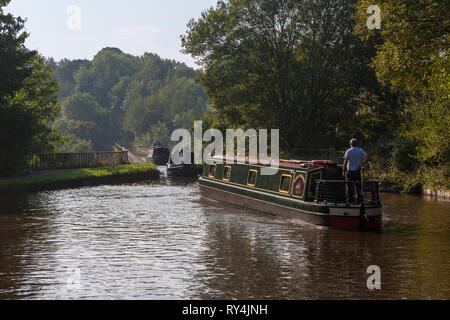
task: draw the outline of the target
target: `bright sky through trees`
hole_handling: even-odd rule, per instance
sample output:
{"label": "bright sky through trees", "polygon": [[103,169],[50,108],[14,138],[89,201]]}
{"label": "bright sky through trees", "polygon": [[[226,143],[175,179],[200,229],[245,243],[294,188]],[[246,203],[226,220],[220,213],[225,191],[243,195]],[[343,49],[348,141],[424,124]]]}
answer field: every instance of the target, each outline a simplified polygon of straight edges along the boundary
{"label": "bright sky through trees", "polygon": [[[105,47],[117,47],[127,53],[139,56],[145,52],[153,52],[158,54],[162,57],[184,62],[192,67],[196,67],[194,61],[190,56],[180,53],[181,46],[180,35],[186,31],[186,24],[192,18],[198,18],[203,10],[215,5],[216,0],[197,0],[193,1],[179,0],[133,0],[127,1],[93,0],[13,0],[5,11],[27,19],[25,26],[27,31],[30,35],[26,42],[27,47],[37,50],[46,57],[53,57],[56,61],[63,58],[74,59],[91,59],[101,49]],[[70,6],[77,6],[80,10],[80,29],[70,29],[67,24],[71,16],[68,12]]]}

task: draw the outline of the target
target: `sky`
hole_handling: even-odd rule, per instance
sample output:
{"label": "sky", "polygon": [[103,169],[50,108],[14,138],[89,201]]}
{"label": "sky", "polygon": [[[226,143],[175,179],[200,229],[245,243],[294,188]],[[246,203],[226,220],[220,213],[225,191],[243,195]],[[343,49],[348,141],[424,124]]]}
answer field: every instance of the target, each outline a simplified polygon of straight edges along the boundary
{"label": "sky", "polygon": [[127,53],[135,55],[141,55],[145,52],[156,53],[162,57],[183,62],[192,67],[197,68],[193,58],[180,52],[181,48],[180,35],[186,32],[188,21],[192,18],[199,18],[203,11],[216,4],[218,0],[130,0],[126,1],[110,0],[12,0],[4,11],[26,19],[25,28],[30,35],[26,42],[28,49],[37,50],[45,57],[53,57],[57,62],[63,58],[72,59],[87,59],[91,60],[98,51],[105,47],[116,47]]}

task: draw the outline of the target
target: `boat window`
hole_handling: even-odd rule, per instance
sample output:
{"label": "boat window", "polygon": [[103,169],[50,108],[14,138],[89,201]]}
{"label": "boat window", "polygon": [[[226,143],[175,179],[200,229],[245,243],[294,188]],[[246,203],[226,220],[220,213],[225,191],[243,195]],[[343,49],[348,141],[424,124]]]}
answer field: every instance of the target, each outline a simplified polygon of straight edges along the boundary
{"label": "boat window", "polygon": [[231,169],[233,169],[229,166],[226,166],[224,167],[223,180],[228,181],[230,180],[231,174]]}
{"label": "boat window", "polygon": [[283,193],[288,193],[290,192],[291,180],[291,176],[289,175],[282,175],[280,180],[280,184],[279,191]]}
{"label": "boat window", "polygon": [[215,164],[211,164],[213,165],[210,165],[209,172],[209,176],[210,178],[214,178],[215,176],[216,169],[216,165]]}
{"label": "boat window", "polygon": [[249,170],[247,182],[247,185],[251,186],[255,186],[256,184],[257,174],[257,170]]}

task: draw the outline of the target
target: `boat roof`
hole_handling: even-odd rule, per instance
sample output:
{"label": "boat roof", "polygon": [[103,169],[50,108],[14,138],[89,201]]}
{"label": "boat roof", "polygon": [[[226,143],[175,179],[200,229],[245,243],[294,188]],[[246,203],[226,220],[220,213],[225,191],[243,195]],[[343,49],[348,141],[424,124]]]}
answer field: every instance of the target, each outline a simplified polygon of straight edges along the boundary
{"label": "boat roof", "polygon": [[252,158],[241,156],[230,157],[228,156],[221,156],[219,155],[210,157],[211,159],[216,160],[220,160],[224,162],[246,163],[271,166],[271,165],[285,168],[300,169],[316,169],[323,168],[329,165],[337,165],[337,163],[330,160],[294,160],[296,159],[289,160],[281,159],[277,161],[273,161],[270,159]]}
{"label": "boat roof", "polygon": [[163,146],[159,147],[152,147],[148,149],[149,151],[158,150],[164,150],[162,149],[167,150],[169,149]]}

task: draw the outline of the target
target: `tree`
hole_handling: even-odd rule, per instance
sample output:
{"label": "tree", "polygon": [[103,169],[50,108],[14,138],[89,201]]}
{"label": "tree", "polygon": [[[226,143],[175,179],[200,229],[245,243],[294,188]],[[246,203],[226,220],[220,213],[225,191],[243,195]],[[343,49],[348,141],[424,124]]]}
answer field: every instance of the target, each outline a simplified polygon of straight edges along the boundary
{"label": "tree", "polygon": [[63,108],[64,106],[63,113],[66,119],[76,120],[83,121],[92,121],[98,123],[102,121],[104,117],[106,112],[97,102],[91,95],[84,93],[76,93],[64,101]]}
{"label": "tree", "polygon": [[93,148],[109,149],[117,142],[123,145],[131,147],[137,141],[147,141],[145,137],[150,135],[151,128],[160,122],[165,124],[168,130],[181,125],[188,128],[192,126],[192,119],[201,115],[205,111],[206,98],[200,85],[193,80],[196,71],[182,63],[160,58],[157,54],[146,53],[142,56],[137,57],[126,54],[115,48],[104,48],[90,61],[74,61],[64,60],[58,63],[53,63],[56,76],[64,87],[63,102],[63,111],[55,126],[59,126],[59,132],[78,143],[76,138],[91,142]]}
{"label": "tree", "polygon": [[136,136],[134,143],[134,149],[143,148],[147,148],[153,145],[157,139],[159,140],[163,146],[168,147],[170,146],[170,138],[171,138],[169,130],[167,126],[164,122],[158,121],[156,124],[152,125],[146,133]]}
{"label": "tree", "polygon": [[45,64],[44,58],[40,57],[36,52],[27,50],[23,44],[28,34],[21,31],[24,27],[24,19],[16,18],[9,14],[5,15],[2,8],[10,2],[6,0],[0,0],[0,129],[0,174],[11,173],[23,167],[28,153],[54,150],[55,144],[59,139],[57,135],[51,126],[59,111],[56,94],[59,85],[53,80],[51,67]]}
{"label": "tree", "polygon": [[0,79],[0,104],[4,104],[6,99],[15,92],[21,88],[24,80],[32,74],[33,66],[29,63],[37,53],[34,51],[30,51],[25,48],[24,44],[28,34],[23,30],[25,21],[19,17],[17,18],[10,14],[4,14],[3,9],[11,0],[0,0],[0,70],[1,74]]}
{"label": "tree", "polygon": [[0,152],[1,156],[0,161],[1,166],[5,171],[23,168],[25,156],[30,153],[34,153],[54,151],[56,143],[60,141],[58,134],[52,127],[53,122],[56,118],[59,112],[59,107],[56,94],[58,90],[58,84],[52,80],[53,75],[50,67],[45,65],[43,57],[35,56],[34,60],[30,62],[33,67],[33,71],[31,75],[23,81],[22,88],[7,98],[5,103],[0,105],[0,126],[2,129],[0,132]]}
{"label": "tree", "polygon": [[133,56],[125,54],[117,48],[106,48],[97,53],[92,62],[90,68],[83,66],[74,76],[77,82],[76,90],[80,92],[87,93],[94,97],[99,104],[103,107],[108,107],[110,104],[109,94],[111,90],[121,77],[133,75],[139,69],[138,60]]}
{"label": "tree", "polygon": [[[450,74],[449,48],[450,14],[450,7],[447,3],[436,0],[384,0],[379,2],[382,14],[382,22],[381,29],[373,32],[364,27],[367,17],[365,11],[371,2],[367,0],[360,0],[358,6],[356,30],[362,38],[378,42],[377,52],[372,64],[379,81],[390,88],[395,92],[403,96],[406,118],[398,131],[398,135],[408,140],[415,141],[416,151],[413,155],[422,164],[430,168],[441,168],[447,177],[444,183],[449,188],[448,175],[450,171],[450,114],[449,110]],[[440,175],[435,172],[435,176]]]}
{"label": "tree", "polygon": [[200,116],[204,110],[206,102],[206,97],[201,86],[192,79],[182,78],[178,78],[173,80],[159,90],[155,95],[158,99],[158,103],[165,109],[164,114],[165,123],[171,123],[170,128],[181,128],[175,124],[179,124],[185,121],[180,121],[183,114],[185,120],[187,116],[189,119],[192,125],[192,118],[195,116]]}
{"label": "tree", "polygon": [[69,96],[74,93],[75,86],[76,82],[75,83],[74,75],[79,71],[81,67],[90,68],[90,61],[86,60],[73,60],[63,59],[58,63],[54,63],[53,67],[54,69],[54,79],[60,84],[60,89],[58,93],[58,98],[63,99]]}
{"label": "tree", "polygon": [[367,15],[366,11],[370,4],[370,0],[359,0],[357,16],[358,22],[356,29],[361,37],[367,39],[380,38],[378,49],[373,64],[379,80],[384,84],[389,85],[397,91],[419,92],[423,89],[430,86],[430,81],[434,74],[448,70],[448,51],[449,43],[448,34],[450,30],[450,6],[438,0],[383,0],[378,2],[382,15],[382,22],[381,29],[375,32],[368,30],[366,26]]}
{"label": "tree", "polygon": [[65,142],[60,149],[60,152],[73,153],[84,153],[91,152],[93,151],[93,147],[91,141],[87,141],[83,139],[80,139],[78,136],[74,135],[68,135],[65,137],[67,141],[65,141]]}
{"label": "tree", "polygon": [[93,147],[97,150],[110,150],[117,140],[121,132],[114,127],[111,110],[101,107],[91,95],[84,93],[76,93],[64,100],[63,105],[62,119],[57,123],[61,134],[67,134],[70,136],[76,136],[87,141],[91,141]]}
{"label": "tree", "polygon": [[184,52],[192,55],[202,67],[199,77],[212,104],[231,127],[280,128],[281,148],[288,150],[294,147],[305,147],[339,146],[347,143],[349,124],[354,122],[358,107],[358,97],[365,91],[370,91],[376,79],[370,67],[370,59],[375,50],[369,43],[360,40],[354,33],[352,16],[355,2],[343,0],[320,1],[272,0],[230,0],[218,2],[216,7],[203,12],[201,18],[189,21],[187,34],[181,37]]}

